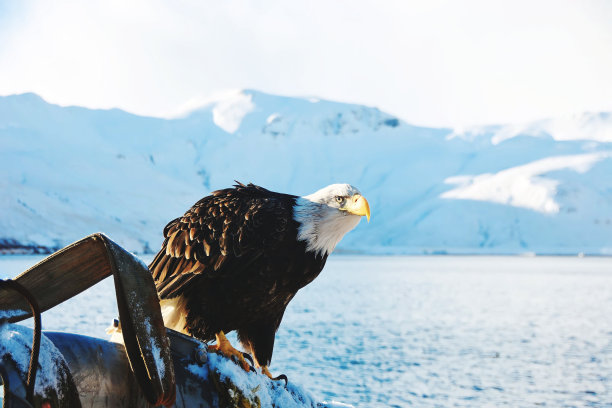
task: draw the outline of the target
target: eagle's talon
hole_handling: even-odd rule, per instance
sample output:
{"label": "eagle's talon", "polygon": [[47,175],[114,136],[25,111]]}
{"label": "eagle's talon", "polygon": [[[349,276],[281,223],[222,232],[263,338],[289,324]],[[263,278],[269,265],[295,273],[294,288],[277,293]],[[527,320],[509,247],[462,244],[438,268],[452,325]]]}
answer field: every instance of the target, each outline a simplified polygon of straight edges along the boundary
{"label": "eagle's talon", "polygon": [[274,378],[272,378],[273,381],[284,380],[285,382],[285,387],[287,387],[288,383],[288,377],[284,374],[282,374]]}
{"label": "eagle's talon", "polygon": [[242,352],[243,357],[248,360],[249,360],[251,366],[254,366],[254,361],[251,355],[245,352]]}
{"label": "eagle's talon", "polygon": [[284,380],[285,382],[285,387],[286,387],[288,383],[288,379],[286,375],[282,374],[276,377],[272,377],[271,373],[270,372],[267,367],[268,366],[262,366],[261,368],[261,372],[264,376],[265,375],[273,381]]}
{"label": "eagle's talon", "polygon": [[244,353],[234,348],[224,335],[223,331],[216,334],[216,344],[208,346],[208,350],[216,353],[221,354],[235,362],[243,368],[246,372],[250,372],[251,366],[247,362],[244,356]]}

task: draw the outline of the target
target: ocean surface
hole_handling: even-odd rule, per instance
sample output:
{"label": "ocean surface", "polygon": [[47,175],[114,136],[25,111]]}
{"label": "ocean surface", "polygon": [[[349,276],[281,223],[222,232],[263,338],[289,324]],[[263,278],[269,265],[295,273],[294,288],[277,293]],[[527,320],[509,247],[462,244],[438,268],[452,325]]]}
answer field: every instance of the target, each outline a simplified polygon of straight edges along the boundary
{"label": "ocean surface", "polygon": [[[528,257],[378,257],[337,255],[330,258],[324,271],[312,284],[300,291],[289,306],[277,335],[271,370],[273,374],[283,373],[321,399],[340,401],[359,407],[612,407],[612,258]],[[43,329],[68,331],[106,338],[105,329],[117,314],[112,280],[107,280],[43,315]],[[42,258],[38,257],[0,257],[0,278],[13,277]]]}

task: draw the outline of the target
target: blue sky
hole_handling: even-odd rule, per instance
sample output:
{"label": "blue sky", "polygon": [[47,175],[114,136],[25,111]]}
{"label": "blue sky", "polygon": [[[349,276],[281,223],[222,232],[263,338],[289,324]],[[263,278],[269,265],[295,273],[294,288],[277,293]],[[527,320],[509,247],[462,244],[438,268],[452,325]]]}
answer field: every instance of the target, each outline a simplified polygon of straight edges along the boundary
{"label": "blue sky", "polygon": [[331,1],[315,0],[307,2],[229,0],[221,2],[181,1],[38,1],[0,2],[0,95],[33,91],[54,103],[106,108],[118,107],[142,114],[171,116],[192,107],[227,89],[248,88],[287,95],[312,96],[377,106],[412,123],[435,126],[451,126],[520,121],[584,111],[612,110],[612,3],[601,1],[483,1]]}

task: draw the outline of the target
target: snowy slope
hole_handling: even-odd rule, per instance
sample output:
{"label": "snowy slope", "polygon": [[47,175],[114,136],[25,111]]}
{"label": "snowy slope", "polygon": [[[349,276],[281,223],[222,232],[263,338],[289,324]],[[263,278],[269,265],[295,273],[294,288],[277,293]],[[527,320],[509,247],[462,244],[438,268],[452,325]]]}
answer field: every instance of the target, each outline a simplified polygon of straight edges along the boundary
{"label": "snowy slope", "polygon": [[163,226],[208,192],[231,185],[233,181],[252,182],[274,190],[304,195],[337,181],[356,185],[370,201],[373,215],[370,225],[363,222],[340,243],[339,250],[375,253],[612,253],[612,117],[608,114],[587,114],[517,126],[490,126],[461,131],[415,127],[374,108],[312,99],[289,98],[248,90],[230,94],[182,117],[170,119],[142,117],[118,110],[98,110],[50,105],[34,94],[0,97],[0,247],[40,246],[42,250],[60,247],[90,233],[101,230],[132,251],[155,251],[160,245]]}

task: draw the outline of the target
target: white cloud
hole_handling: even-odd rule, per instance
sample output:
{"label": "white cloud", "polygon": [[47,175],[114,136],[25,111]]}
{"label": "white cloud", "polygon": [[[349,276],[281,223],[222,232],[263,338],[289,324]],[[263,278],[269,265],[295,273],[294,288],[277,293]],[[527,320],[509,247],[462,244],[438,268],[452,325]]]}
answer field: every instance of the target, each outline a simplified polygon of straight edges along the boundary
{"label": "white cloud", "polygon": [[30,1],[22,10],[9,9],[0,31],[0,94],[34,91],[54,102],[99,107],[117,106],[139,113],[159,115],[175,111],[176,107],[224,89],[250,88],[290,95],[314,95],[332,99],[376,105],[411,122],[432,125],[462,125],[523,120],[586,110],[612,110],[612,81],[608,73],[612,71],[612,27],[607,23],[612,15],[612,8],[604,2],[536,1],[495,2],[479,0],[465,2],[439,1],[335,1],[285,2],[281,1],[167,2],[159,0],[126,2],[116,1]]}

